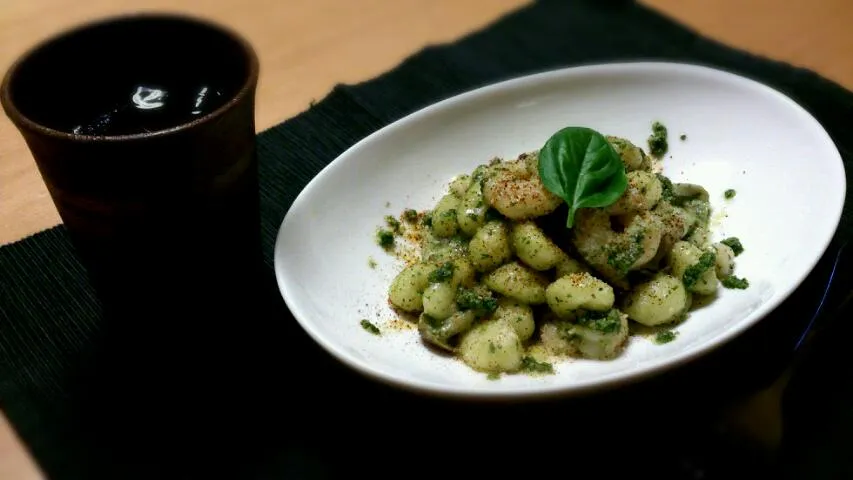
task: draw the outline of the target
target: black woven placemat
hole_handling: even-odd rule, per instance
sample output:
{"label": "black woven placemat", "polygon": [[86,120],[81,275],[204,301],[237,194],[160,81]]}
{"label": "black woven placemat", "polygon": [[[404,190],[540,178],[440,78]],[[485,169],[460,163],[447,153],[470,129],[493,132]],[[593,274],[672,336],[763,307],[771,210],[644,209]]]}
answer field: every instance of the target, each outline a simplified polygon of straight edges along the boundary
{"label": "black woven placemat", "polygon": [[[338,478],[355,473],[405,475],[408,471],[458,475],[465,467],[482,474],[516,468],[532,473],[543,467],[568,476],[590,466],[603,475],[626,469],[656,473],[657,477],[693,478],[700,469],[707,478],[720,478],[773,466],[721,441],[709,430],[714,414],[692,394],[674,387],[638,398],[627,392],[610,397],[547,404],[500,406],[469,405],[419,397],[382,386],[349,372],[321,352],[296,325],[277,293],[271,266],[272,247],[281,219],[300,190],[320,169],[361,138],[408,113],[448,96],[508,77],[584,63],[639,59],[679,60],[720,67],[760,80],[786,93],[810,111],[827,128],[847,163],[853,155],[849,121],[853,116],[853,94],[811,72],[737,51],[705,38],[631,1],[539,1],[454,44],[427,48],[388,73],[361,85],[336,87],[329,96],[296,117],[259,135],[263,243],[268,265],[260,315],[246,316],[216,333],[217,326],[186,339],[179,351],[164,346],[163,331],[141,338],[115,338],[100,322],[100,310],[61,226],[0,249],[0,405],[50,478]],[[787,462],[800,457],[834,474],[850,466],[842,462],[846,439],[841,437],[833,445],[822,445],[821,454],[788,452]],[[848,200],[836,241],[851,236],[850,204]],[[750,345],[758,358],[767,346],[760,341]],[[800,290],[812,294],[821,288],[818,280]],[[810,296],[797,303],[808,312]]]}

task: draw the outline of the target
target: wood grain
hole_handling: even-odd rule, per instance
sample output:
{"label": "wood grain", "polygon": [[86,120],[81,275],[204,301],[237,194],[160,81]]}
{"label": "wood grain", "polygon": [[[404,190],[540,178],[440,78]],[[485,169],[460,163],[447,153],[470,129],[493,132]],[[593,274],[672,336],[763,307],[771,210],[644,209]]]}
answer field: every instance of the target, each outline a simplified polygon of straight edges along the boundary
{"label": "wood grain", "polygon": [[[257,127],[262,130],[302,111],[313,99],[320,99],[337,83],[351,83],[369,79],[389,69],[414,52],[428,44],[451,41],[484,26],[504,14],[529,2],[521,0],[215,0],[200,2],[189,0],[91,0],[83,3],[78,0],[13,0],[0,3],[0,69],[4,70],[26,49],[48,36],[80,22],[110,14],[153,10],[191,13],[225,23],[245,35],[257,49],[262,66],[257,109]],[[790,0],[783,5],[777,0],[646,0],[646,4],[722,42],[760,54],[809,68],[853,90],[853,64],[848,55],[853,49],[853,3],[849,0]],[[24,143],[6,117],[0,118],[0,246],[58,223],[59,219]],[[11,479],[41,478],[37,471],[0,416],[0,477]]]}

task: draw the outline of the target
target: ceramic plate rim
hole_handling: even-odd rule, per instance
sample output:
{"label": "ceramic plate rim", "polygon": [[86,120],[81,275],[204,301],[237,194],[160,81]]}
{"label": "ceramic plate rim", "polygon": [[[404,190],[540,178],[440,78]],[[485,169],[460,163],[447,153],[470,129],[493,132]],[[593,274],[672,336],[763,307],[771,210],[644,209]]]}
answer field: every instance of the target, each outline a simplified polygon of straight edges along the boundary
{"label": "ceramic plate rim", "polygon": [[821,250],[814,252],[807,269],[803,270],[795,281],[783,286],[776,297],[761,303],[757,314],[744,318],[716,337],[695,347],[652,362],[638,370],[613,374],[579,383],[553,385],[536,390],[484,391],[458,386],[446,386],[418,380],[407,380],[374,368],[370,362],[355,358],[318,332],[288,291],[282,270],[282,236],[289,223],[292,212],[300,209],[322,178],[338,165],[352,157],[365,145],[419,120],[449,108],[507,89],[515,89],[561,77],[608,70],[652,69],[685,71],[711,76],[768,94],[797,112],[805,122],[810,122],[824,137],[834,156],[832,163],[844,171],[843,161],[837,146],[821,123],[806,109],[784,93],[757,80],[720,68],[690,62],[650,61],[624,61],[571,66],[511,77],[453,95],[420,108],[373,132],[346,149],[312,178],[295,198],[281,222],[274,246],[274,271],[280,294],[296,320],[312,340],[341,363],[359,373],[390,386],[433,396],[478,400],[505,400],[579,395],[637,382],[673,369],[706,355],[736,338],[770,314],[796,290],[813,270],[830,245],[840,224],[847,188],[845,175],[841,175],[840,202],[825,209],[833,218],[833,227],[830,235],[821,240]]}

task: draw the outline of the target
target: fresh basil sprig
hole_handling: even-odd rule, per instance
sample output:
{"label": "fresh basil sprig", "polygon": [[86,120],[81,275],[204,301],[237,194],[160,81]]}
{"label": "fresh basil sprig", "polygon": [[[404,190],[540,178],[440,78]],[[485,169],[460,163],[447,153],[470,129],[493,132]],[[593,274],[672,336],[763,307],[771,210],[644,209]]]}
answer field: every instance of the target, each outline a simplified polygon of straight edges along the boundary
{"label": "fresh basil sprig", "polygon": [[547,189],[564,200],[569,208],[567,223],[567,229],[573,226],[576,211],[581,208],[604,207],[613,203],[623,194],[627,187],[627,179],[624,165],[620,157],[603,135],[589,128],[572,126],[561,129],[551,136],[539,152],[538,170],[541,180]]}

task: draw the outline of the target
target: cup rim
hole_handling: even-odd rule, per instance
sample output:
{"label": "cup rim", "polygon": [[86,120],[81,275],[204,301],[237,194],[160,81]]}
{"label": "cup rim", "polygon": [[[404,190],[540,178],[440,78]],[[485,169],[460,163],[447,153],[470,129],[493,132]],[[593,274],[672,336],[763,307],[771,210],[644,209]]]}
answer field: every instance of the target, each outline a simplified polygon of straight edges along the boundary
{"label": "cup rim", "polygon": [[[259,75],[259,62],[257,53],[248,40],[234,29],[210,19],[183,13],[159,12],[141,12],[108,16],[82,23],[60,31],[40,41],[29,48],[14,61],[4,75],[0,87],[0,103],[8,116],[17,127],[52,137],[80,143],[115,142],[150,139],[174,135],[214,121],[238,104],[255,89]],[[116,135],[96,135],[76,134],[49,127],[33,120],[20,111],[12,98],[11,86],[21,67],[37,53],[48,46],[69,38],[90,29],[115,23],[146,20],[161,20],[178,21],[205,27],[217,32],[237,45],[247,60],[248,72],[239,89],[228,101],[216,109],[198,118],[164,129],[150,132]]]}

